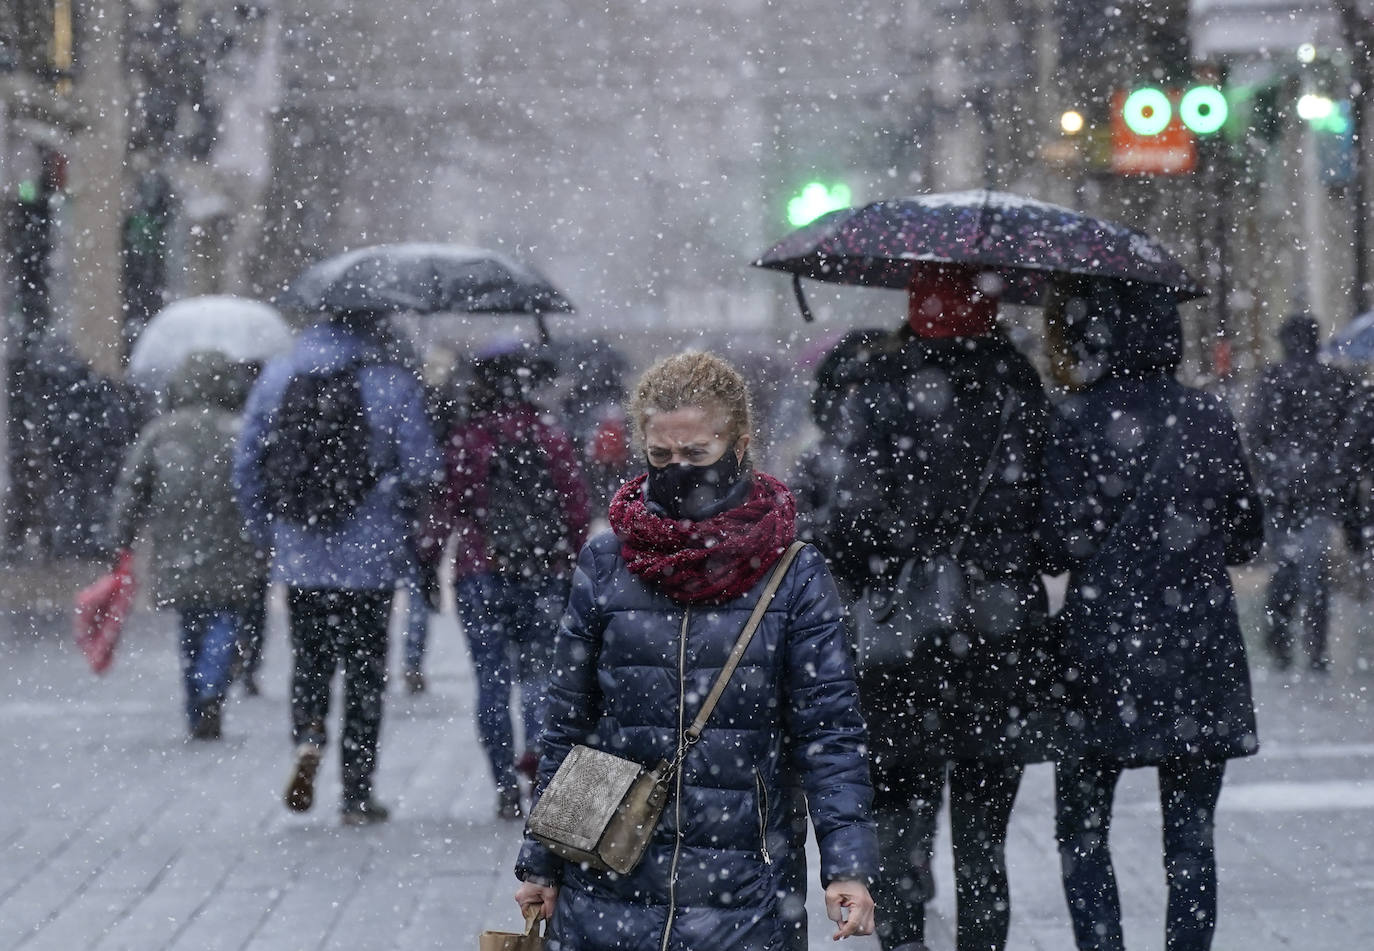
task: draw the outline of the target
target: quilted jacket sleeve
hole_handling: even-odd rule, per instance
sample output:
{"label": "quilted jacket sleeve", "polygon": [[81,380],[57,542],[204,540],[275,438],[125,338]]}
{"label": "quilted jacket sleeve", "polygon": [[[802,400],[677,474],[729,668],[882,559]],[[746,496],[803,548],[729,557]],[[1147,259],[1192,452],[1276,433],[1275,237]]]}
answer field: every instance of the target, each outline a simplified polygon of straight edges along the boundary
{"label": "quilted jacket sleeve", "polygon": [[787,722],[793,766],[805,789],[819,849],[822,886],[838,880],[873,881],[878,865],[876,834],[871,817],[872,789],[869,774],[866,731],[860,708],[851,654],[847,644],[842,603],[821,553],[809,546],[798,557],[793,598],[790,603],[785,689],[787,694]]}
{"label": "quilted jacket sleeve", "polygon": [[[597,676],[597,664],[604,623],[597,601],[598,576],[594,548],[589,544],[582,549],[575,569],[569,600],[556,643],[548,690],[548,701],[541,755],[536,781],[535,802],[575,744],[583,741],[594,729],[601,707]],[[561,882],[563,860],[528,835],[517,860],[516,875],[523,880],[533,878],[552,883]]]}

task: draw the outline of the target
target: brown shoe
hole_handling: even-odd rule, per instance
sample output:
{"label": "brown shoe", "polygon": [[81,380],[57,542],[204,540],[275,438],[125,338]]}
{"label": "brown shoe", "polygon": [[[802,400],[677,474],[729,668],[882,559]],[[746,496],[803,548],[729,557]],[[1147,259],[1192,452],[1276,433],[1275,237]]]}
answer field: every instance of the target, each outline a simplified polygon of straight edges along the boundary
{"label": "brown shoe", "polygon": [[307,812],[313,804],[314,781],[323,753],[322,747],[312,743],[302,743],[297,748],[293,769],[284,793],[284,803],[289,810],[297,812]]}

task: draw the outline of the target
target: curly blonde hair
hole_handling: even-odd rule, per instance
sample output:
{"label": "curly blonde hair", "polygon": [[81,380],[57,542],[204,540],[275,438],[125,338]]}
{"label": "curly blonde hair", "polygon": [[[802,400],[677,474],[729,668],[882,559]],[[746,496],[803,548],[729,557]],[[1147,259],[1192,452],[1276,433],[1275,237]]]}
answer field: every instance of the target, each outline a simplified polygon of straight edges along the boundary
{"label": "curly blonde hair", "polygon": [[627,414],[632,422],[637,443],[643,447],[645,426],[652,414],[694,407],[725,412],[727,419],[727,439],[732,442],[752,430],[751,398],[744,378],[732,365],[711,352],[687,351],[658,360],[641,377],[634,388],[627,406]]}

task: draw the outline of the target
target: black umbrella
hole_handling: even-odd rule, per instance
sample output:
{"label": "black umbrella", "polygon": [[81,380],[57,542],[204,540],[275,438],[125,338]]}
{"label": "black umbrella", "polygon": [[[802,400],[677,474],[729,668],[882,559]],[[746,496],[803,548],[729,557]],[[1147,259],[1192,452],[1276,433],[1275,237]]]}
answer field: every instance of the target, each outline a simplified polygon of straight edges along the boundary
{"label": "black umbrella", "polygon": [[1160,285],[1172,289],[1181,302],[1207,293],[1160,243],[1141,232],[1059,206],[1008,193],[978,190],[877,201],[859,208],[833,211],[790,234],[752,263],[756,266],[791,272],[804,317],[811,318],[800,288],[800,277],[838,283],[905,289],[921,268],[955,265],[997,271],[1006,283],[1000,297],[1010,303],[1039,304],[1047,278],[1055,273],[1114,278]]}
{"label": "black umbrella", "polygon": [[504,255],[484,249],[434,243],[401,243],[363,247],[316,263],[300,274],[278,301],[279,306],[306,311],[340,312],[487,313],[518,313],[537,315],[572,312],[574,306],[536,270]]}

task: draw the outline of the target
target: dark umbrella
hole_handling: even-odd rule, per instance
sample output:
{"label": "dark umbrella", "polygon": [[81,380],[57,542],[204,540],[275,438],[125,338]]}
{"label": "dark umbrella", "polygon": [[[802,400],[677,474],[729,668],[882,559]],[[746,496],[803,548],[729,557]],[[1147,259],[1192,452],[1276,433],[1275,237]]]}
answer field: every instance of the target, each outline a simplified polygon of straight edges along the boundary
{"label": "dark umbrella", "polygon": [[316,263],[300,274],[277,302],[282,307],[306,311],[341,312],[486,313],[520,313],[538,316],[574,311],[572,304],[535,269],[491,250],[436,243],[399,243],[360,248]]}
{"label": "dark umbrella", "polygon": [[801,276],[828,282],[905,289],[921,268],[955,265],[996,271],[1006,282],[1000,297],[1010,303],[1039,304],[1046,281],[1054,273],[1123,279],[1169,287],[1181,302],[1207,293],[1159,242],[1141,232],[1063,207],[1008,193],[979,190],[883,200],[858,208],[833,211],[790,234],[752,263],[756,266],[791,272],[804,317],[811,318],[799,285]]}

